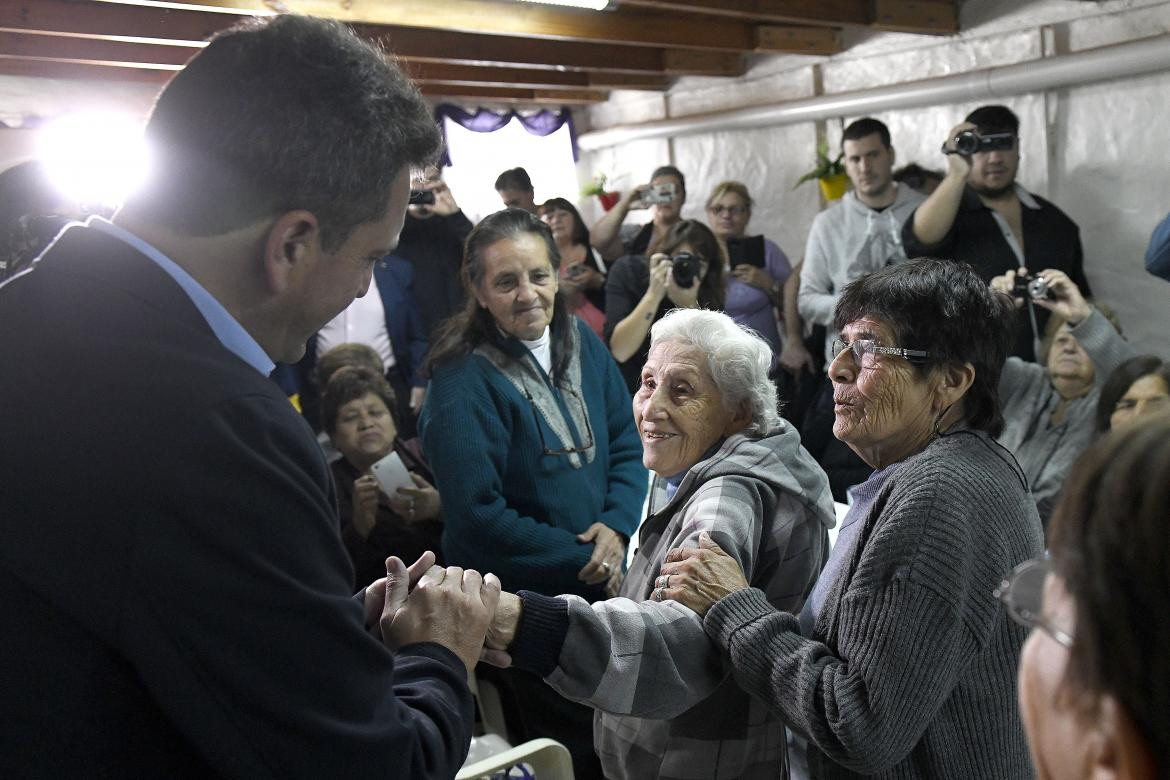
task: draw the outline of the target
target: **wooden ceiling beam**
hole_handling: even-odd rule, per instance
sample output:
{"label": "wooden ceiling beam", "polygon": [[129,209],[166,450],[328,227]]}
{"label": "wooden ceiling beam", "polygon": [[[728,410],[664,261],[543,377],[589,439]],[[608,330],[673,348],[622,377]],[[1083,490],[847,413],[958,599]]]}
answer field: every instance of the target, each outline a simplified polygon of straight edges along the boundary
{"label": "wooden ceiling beam", "polygon": [[[599,12],[508,0],[444,0],[440,3],[407,0],[283,0],[276,6],[285,11],[330,17],[357,24],[369,24],[597,43],[741,52],[804,53],[810,49],[823,47],[823,40],[804,27],[795,27],[787,34],[757,35],[756,25],[735,19],[673,12],[666,13],[621,7],[611,12]],[[271,0],[194,0],[200,7],[244,13],[271,13]],[[149,3],[154,0],[102,0],[106,2],[131,5]],[[771,42],[791,43],[795,48],[769,49]]]}
{"label": "wooden ceiling beam", "polygon": [[664,91],[670,85],[666,77],[639,75],[594,73],[582,71],[559,71],[548,69],[534,69],[499,67],[482,67],[461,65],[407,62],[405,68],[413,80],[420,84],[477,85],[490,85],[530,89],[583,89],[592,90],[616,88]]}
{"label": "wooden ceiling beam", "polygon": [[[423,62],[443,62],[470,65],[511,65],[540,68],[590,70],[632,74],[734,76],[744,74],[743,58],[735,53],[563,42],[517,37],[482,35],[379,25],[353,25],[360,35],[380,42],[402,59]],[[235,22],[239,16],[182,9],[168,9],[71,0],[0,0],[0,30],[155,44],[165,46],[202,47],[204,39]]]}
{"label": "wooden ceiling beam", "polygon": [[622,0],[623,6],[687,13],[702,14],[777,24],[838,27],[846,25],[872,27],[883,30],[926,34],[947,35],[958,32],[957,10],[954,0],[651,0]]}
{"label": "wooden ceiling beam", "polygon": [[420,90],[425,97],[447,100],[466,100],[474,103],[495,102],[510,104],[524,103],[566,105],[597,103],[605,101],[609,95],[603,91],[565,90],[543,90],[517,89],[501,87],[469,87],[457,85],[421,85]]}
{"label": "wooden ceiling beam", "polygon": [[393,28],[356,24],[355,29],[365,37],[379,41],[401,58],[409,60],[484,65],[510,65],[562,69],[593,70],[620,73],[641,73],[679,75],[735,76],[744,74],[745,68],[742,56],[736,53],[583,43],[567,41],[560,42],[530,38],[443,32],[413,28]]}
{"label": "wooden ceiling beam", "polygon": [[175,73],[170,70],[148,69],[134,63],[90,62],[74,62],[55,60],[16,57],[0,52],[0,75],[73,80],[107,80],[153,84],[162,87]]}
{"label": "wooden ceiling beam", "polygon": [[873,0],[873,11],[874,19],[871,26],[879,30],[941,35],[949,35],[959,32],[957,8],[955,2],[948,0]]}
{"label": "wooden ceiling beam", "polygon": [[0,53],[13,57],[45,59],[63,61],[106,61],[128,67],[143,67],[153,69],[176,70],[183,66],[199,49],[175,45],[154,45],[128,41],[7,32],[0,32]]}

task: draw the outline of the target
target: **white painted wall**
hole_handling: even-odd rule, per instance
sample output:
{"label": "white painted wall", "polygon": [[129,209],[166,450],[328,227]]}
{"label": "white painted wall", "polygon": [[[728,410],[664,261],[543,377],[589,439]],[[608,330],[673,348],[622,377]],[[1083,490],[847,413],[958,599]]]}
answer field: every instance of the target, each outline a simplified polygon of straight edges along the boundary
{"label": "white painted wall", "polygon": [[[1059,204],[1080,226],[1088,273],[1098,299],[1117,308],[1130,341],[1141,350],[1170,356],[1170,284],[1146,274],[1141,262],[1151,230],[1170,208],[1170,72],[1128,80],[1012,97],[1004,100],[1021,118],[1021,183]],[[981,69],[1170,32],[1170,3],[1165,0],[1112,0],[1095,4],[1068,0],[968,0],[960,7],[962,34],[943,39],[899,34],[853,33],[848,52],[832,58],[787,56],[760,59],[732,88],[721,79],[684,78],[667,94],[624,92],[582,114],[582,130],[784,101],[813,95],[818,76],[826,94]],[[740,178],[758,201],[751,229],[773,238],[794,259],[801,257],[810,223],[821,205],[815,184],[792,190],[793,181],[812,165],[816,126],[807,124],[650,140],[583,154],[577,170],[583,182],[599,171],[617,177],[622,188],[644,181],[656,165],[671,162],[686,173],[689,195],[683,216],[704,220],[703,203],[712,186],[724,178]],[[891,130],[899,164],[914,161],[937,170],[946,167],[939,147],[948,129],[979,104],[964,103],[880,114]],[[826,136],[836,149],[843,125],[858,117],[846,116],[826,126]],[[601,213],[595,203],[585,205],[595,218]],[[633,213],[629,221],[645,221],[645,213]]]}

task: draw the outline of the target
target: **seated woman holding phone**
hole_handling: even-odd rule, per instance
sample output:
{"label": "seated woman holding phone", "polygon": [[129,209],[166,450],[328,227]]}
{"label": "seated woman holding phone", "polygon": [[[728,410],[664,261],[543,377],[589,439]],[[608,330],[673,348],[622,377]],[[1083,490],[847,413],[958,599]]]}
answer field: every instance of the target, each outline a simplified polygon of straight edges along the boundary
{"label": "seated woman holding phone", "polygon": [[325,429],[342,457],[331,464],[337,489],[342,539],[355,569],[355,588],[385,576],[385,559],[390,555],[414,561],[427,549],[439,553],[442,529],[440,496],[429,480],[433,478],[420,453],[417,438],[405,442],[398,438],[393,391],[385,378],[365,367],[342,367],[328,379],[322,399],[322,418]]}
{"label": "seated woman holding phone", "polygon": [[[753,201],[745,185],[737,181],[724,181],[715,187],[706,203],[709,222],[716,237],[727,253],[728,265],[724,311],[737,323],[752,328],[773,348],[773,375],[783,347],[775,312],[784,310],[783,293],[784,285],[792,273],[792,266],[783,251],[773,242],[761,235],[746,236],[746,228],[751,218]],[[800,326],[796,319],[795,328],[798,342]]]}
{"label": "seated woman holding phone", "polygon": [[611,266],[606,287],[606,340],[631,393],[635,392],[640,382],[641,371],[649,351],[651,325],[674,308],[699,308],[722,310],[724,303],[724,264],[723,251],[711,229],[696,220],[681,220],[665,234],[657,252],[648,258],[643,255],[626,255]]}

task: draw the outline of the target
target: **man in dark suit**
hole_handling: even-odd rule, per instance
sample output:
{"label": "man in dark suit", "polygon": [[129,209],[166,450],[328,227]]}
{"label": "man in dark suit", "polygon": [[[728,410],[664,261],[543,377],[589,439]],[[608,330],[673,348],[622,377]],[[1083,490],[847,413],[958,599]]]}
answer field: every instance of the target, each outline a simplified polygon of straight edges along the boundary
{"label": "man in dark suit", "polygon": [[433,566],[426,555],[410,568],[391,557],[387,577],[351,598],[351,570],[339,537],[333,484],[309,429],[267,375],[276,360],[296,362],[308,337],[369,287],[373,264],[394,249],[408,199],[410,168],[430,161],[438,146],[438,134],[417,91],[379,51],[336,23],[279,15],[219,34],[161,93],[145,132],[156,163],[147,185],[112,220],[70,226],[31,268],[0,286],[0,622],[5,627],[0,649],[0,777],[451,777],[466,756],[473,718],[466,673],[477,657],[500,590],[494,575]]}

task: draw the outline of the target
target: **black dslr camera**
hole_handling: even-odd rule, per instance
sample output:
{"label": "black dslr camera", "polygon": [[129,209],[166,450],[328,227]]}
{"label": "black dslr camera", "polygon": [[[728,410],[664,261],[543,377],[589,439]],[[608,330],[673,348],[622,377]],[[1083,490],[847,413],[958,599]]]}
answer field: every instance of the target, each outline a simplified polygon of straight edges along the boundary
{"label": "black dslr camera", "polygon": [[678,286],[684,288],[689,288],[693,286],[700,270],[700,262],[698,257],[688,252],[681,252],[671,258],[673,279]]}
{"label": "black dslr camera", "polygon": [[1041,276],[1020,274],[1015,277],[1015,281],[1012,293],[1013,297],[1036,300],[1045,300],[1053,298],[1048,282]]}
{"label": "black dslr camera", "polygon": [[957,154],[968,157],[980,152],[986,152],[998,150],[1010,150],[1015,142],[1015,134],[1008,132],[990,133],[986,135],[981,135],[972,130],[964,130],[954,137],[954,149],[949,148],[944,144],[942,150],[944,154]]}

